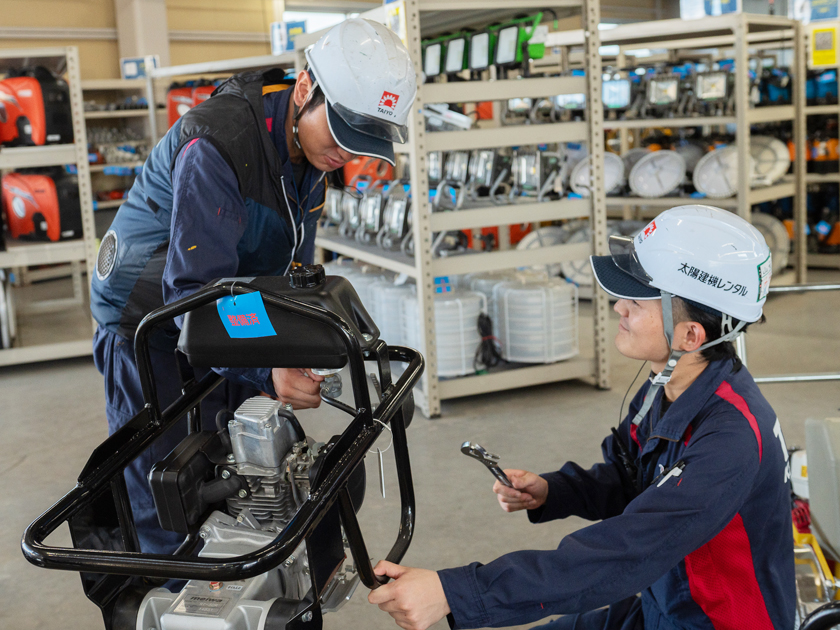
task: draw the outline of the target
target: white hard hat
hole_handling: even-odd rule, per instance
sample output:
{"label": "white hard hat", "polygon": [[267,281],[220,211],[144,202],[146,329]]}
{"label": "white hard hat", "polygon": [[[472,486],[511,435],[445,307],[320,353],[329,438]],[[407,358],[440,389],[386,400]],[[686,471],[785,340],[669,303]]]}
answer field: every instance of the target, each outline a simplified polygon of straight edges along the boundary
{"label": "white hard hat", "polygon": [[416,94],[416,75],[408,52],[398,36],[384,25],[367,19],[355,18],[346,20],[332,28],[305,52],[306,58],[326,98],[327,118],[331,133],[339,146],[352,154],[382,158],[394,165],[393,142],[405,143],[408,138],[407,118]]}
{"label": "white hard hat", "polygon": [[754,322],[760,319],[771,279],[771,258],[770,251],[761,233],[748,222],[731,212],[704,205],[686,205],[667,210],[659,215],[634,237],[610,236],[611,256],[591,257],[594,274],[603,289],[616,297],[639,300],[660,299],[663,291],[685,299],[744,322]]}

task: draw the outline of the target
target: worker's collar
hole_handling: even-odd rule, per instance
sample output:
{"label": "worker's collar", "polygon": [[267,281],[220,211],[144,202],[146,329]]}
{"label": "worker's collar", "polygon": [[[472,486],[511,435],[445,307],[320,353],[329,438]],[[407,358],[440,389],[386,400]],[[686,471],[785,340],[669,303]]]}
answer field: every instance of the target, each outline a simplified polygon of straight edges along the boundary
{"label": "worker's collar", "polygon": [[[683,436],[688,426],[697,416],[699,411],[704,408],[712,396],[726,377],[732,373],[732,359],[725,359],[711,362],[697,378],[670,406],[665,414],[653,423],[653,429],[647,439],[657,437],[672,441],[679,441]],[[659,415],[664,391],[662,389],[649,413]]]}
{"label": "worker's collar", "polygon": [[266,122],[269,131],[269,135],[280,157],[281,163],[285,166],[290,158],[286,140],[285,126],[289,108],[289,102],[294,92],[294,86],[284,90],[270,93],[263,96],[263,104]]}

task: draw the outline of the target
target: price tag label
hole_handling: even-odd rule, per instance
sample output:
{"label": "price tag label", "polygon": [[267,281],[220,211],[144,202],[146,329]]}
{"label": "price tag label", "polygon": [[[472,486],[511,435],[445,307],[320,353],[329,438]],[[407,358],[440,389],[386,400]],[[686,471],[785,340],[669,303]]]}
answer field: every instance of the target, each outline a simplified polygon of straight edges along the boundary
{"label": "price tag label", "polygon": [[216,303],[219,316],[226,330],[231,338],[252,338],[276,336],[276,333],[268,317],[261,294],[256,292],[246,294],[226,297],[218,299]]}
{"label": "price tag label", "polygon": [[816,67],[837,65],[838,61],[838,28],[836,24],[834,25],[813,25],[810,30],[808,65],[812,68]]}

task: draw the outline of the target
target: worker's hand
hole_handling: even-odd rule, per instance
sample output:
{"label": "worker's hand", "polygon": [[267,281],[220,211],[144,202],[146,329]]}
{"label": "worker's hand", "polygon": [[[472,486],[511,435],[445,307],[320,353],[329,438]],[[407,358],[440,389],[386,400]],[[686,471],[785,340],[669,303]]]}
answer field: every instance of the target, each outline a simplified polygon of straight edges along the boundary
{"label": "worker's hand", "polygon": [[504,470],[514,487],[509,488],[497,480],[494,484],[493,489],[503,510],[507,512],[513,512],[525,509],[532,510],[540,507],[545,503],[548,493],[548,484],[546,480],[532,472],[513,469]]}
{"label": "worker's hand", "polygon": [[272,373],[272,380],[277,397],[282,403],[291,403],[294,409],[317,408],[321,405],[320,390],[320,383],[325,377],[314,374],[309,369],[289,368],[273,368]]}
{"label": "worker's hand", "polygon": [[436,572],[424,569],[405,567],[382,560],[374,568],[375,575],[387,575],[395,580],[371,591],[368,597],[369,602],[378,605],[380,609],[390,614],[398,625],[405,630],[425,630],[448,614],[450,609],[439,578]]}

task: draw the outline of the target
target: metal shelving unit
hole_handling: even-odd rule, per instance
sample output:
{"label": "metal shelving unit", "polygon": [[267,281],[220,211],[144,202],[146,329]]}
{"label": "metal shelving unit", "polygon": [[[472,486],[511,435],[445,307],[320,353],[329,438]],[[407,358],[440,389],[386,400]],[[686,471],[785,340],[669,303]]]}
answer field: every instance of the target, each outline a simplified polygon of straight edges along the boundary
{"label": "metal shelving unit", "polygon": [[[615,66],[625,67],[626,58],[635,50],[647,48],[667,49],[667,60],[676,61],[685,56],[696,56],[699,51],[708,54],[710,50],[727,51],[726,57],[735,59],[735,81],[736,99],[734,116],[609,120],[604,120],[604,128],[619,130],[623,151],[627,148],[626,134],[620,132],[633,129],[736,125],[736,140],[739,164],[747,164],[749,159],[750,125],[762,123],[792,121],[797,158],[804,154],[805,139],[804,48],[801,43],[805,29],[799,22],[782,17],[746,14],[730,14],[698,20],[661,20],[653,22],[629,24],[601,32],[602,45],[618,45],[619,51]],[[753,204],[794,196],[794,217],[798,235],[795,241],[794,264],[797,282],[806,282],[807,248],[804,236],[806,217],[805,160],[795,159],[793,173],[770,187],[750,188],[749,178],[740,178],[736,195],[727,199],[709,199],[708,203],[734,211],[749,220]],[[793,105],[750,108],[749,97],[749,50],[764,50],[785,47],[793,51],[794,61],[793,73],[802,80],[794,80]],[[607,197],[607,207],[616,210],[624,209],[625,218],[630,207],[644,209],[639,216],[653,216],[664,208],[697,201],[686,197],[666,197],[655,199],[643,199],[635,197]],[[571,60],[576,59],[574,49],[583,43],[583,34],[580,30],[549,34],[548,46],[560,48],[561,56]]]}
{"label": "metal shelving unit", "polygon": [[[95,95],[101,98],[103,94],[111,99],[121,98],[129,94],[142,95],[152,107],[140,109],[93,110],[84,112],[84,118],[88,125],[112,123],[119,126],[126,125],[139,130],[142,126],[142,134],[152,147],[156,141],[154,134],[156,113],[153,99],[148,91],[148,85],[145,79],[105,79],[81,81],[82,93],[87,96]],[[90,164],[89,169],[90,173],[126,177],[132,176],[126,173],[115,174],[109,171],[113,168],[126,167],[135,168],[143,164],[142,160],[128,162],[121,162],[102,164]],[[93,211],[114,210],[120,206],[123,200],[97,201],[92,207]],[[113,213],[103,216],[99,216],[96,221],[100,236],[113,217]],[[103,181],[101,177],[94,177],[91,183],[92,190],[98,189],[94,184]],[[132,141],[125,144],[137,143]]]}
{"label": "metal shelving unit", "polygon": [[115,119],[148,117],[149,113],[147,109],[136,109],[134,110],[124,110],[102,111],[85,111],[85,119]]}
{"label": "metal shelving unit", "polygon": [[[822,253],[808,253],[806,259],[808,264],[815,267],[821,267],[840,268],[840,254]],[[802,28],[800,47],[807,61],[811,59],[810,50],[811,32],[815,29],[825,28],[826,25],[838,25],[838,23],[828,23],[820,21]],[[805,106],[804,113],[806,120],[805,125],[807,129],[807,117],[814,115],[832,115],[840,118],[840,103],[836,104]],[[838,172],[824,173],[805,173],[806,184],[840,184],[840,169]],[[818,68],[822,70],[829,70],[834,69],[840,76],[840,62],[830,65],[819,64]],[[804,94],[805,88],[805,82],[807,77],[803,75],[800,82]],[[808,69],[813,69],[809,62]]]}
{"label": "metal shelving unit", "polygon": [[[149,103],[160,102],[158,95],[161,91],[162,83],[177,78],[205,78],[209,76],[224,77],[241,72],[280,67],[297,70],[303,68],[304,63],[302,50],[276,55],[268,55],[180,65],[152,69],[145,80]],[[163,127],[158,119],[158,115],[166,115],[166,109],[158,108],[157,105],[149,111],[155,112],[150,118],[152,138],[157,141],[166,133],[167,129]]]}
{"label": "metal shelving unit", "polygon": [[[485,24],[530,10],[555,9],[565,14],[572,10],[582,14],[583,28],[592,35],[584,41],[587,77],[539,77],[516,79],[420,84],[410,120],[411,141],[396,150],[409,155],[412,197],[415,256],[411,258],[330,234],[318,233],[316,246],[409,276],[417,281],[420,321],[425,322],[420,349],[427,361],[422,391],[415,394],[419,406],[427,417],[440,415],[442,400],[569,379],[590,379],[600,387],[609,387],[607,331],[608,303],[605,293],[596,292],[594,302],[592,354],[557,363],[514,368],[486,374],[446,379],[437,378],[434,294],[436,277],[584,259],[591,254],[607,254],[606,210],[603,187],[603,115],[601,103],[601,65],[597,24],[600,20],[598,0],[525,1],[512,4],[495,0],[405,0],[361,14],[367,18],[387,23],[388,12],[401,11],[405,18],[405,41],[418,75],[422,76],[421,38],[445,30]],[[464,208],[455,212],[432,212],[428,201],[427,152],[463,150],[561,142],[585,142],[590,146],[593,198]],[[451,132],[426,132],[422,111],[425,103],[498,101],[516,97],[540,97],[576,93],[587,93],[587,122],[566,122],[486,128]],[[593,242],[526,250],[505,250],[461,256],[433,258],[431,251],[432,234],[436,232],[575,218],[589,215],[593,228]],[[320,32],[297,37],[296,45],[302,48],[318,40]]]}
{"label": "metal shelving unit", "polygon": [[[60,310],[70,307],[87,308],[84,288],[81,278],[81,262],[86,263],[88,269],[94,268],[96,250],[86,135],[81,87],[78,49],[74,46],[33,49],[0,49],[0,71],[21,65],[37,63],[66,76],[69,85],[74,141],[73,145],[51,145],[35,147],[0,148],[0,170],[7,171],[22,168],[75,164],[78,171],[78,183],[82,214],[83,239],[50,243],[27,243],[7,242],[7,250],[0,253],[0,269],[18,269],[36,265],[71,263],[74,294],[72,298],[47,300],[35,303],[19,311],[30,313]],[[38,345],[16,347],[0,350],[0,366],[88,355],[92,352],[90,332],[81,339]],[[12,319],[17,314],[12,310]]]}

